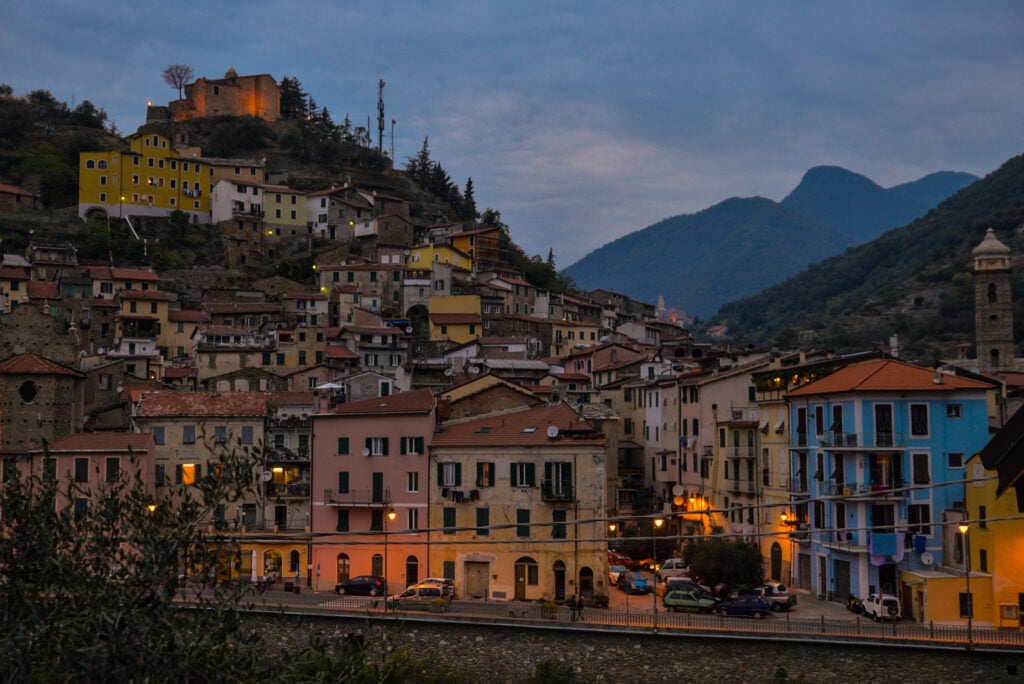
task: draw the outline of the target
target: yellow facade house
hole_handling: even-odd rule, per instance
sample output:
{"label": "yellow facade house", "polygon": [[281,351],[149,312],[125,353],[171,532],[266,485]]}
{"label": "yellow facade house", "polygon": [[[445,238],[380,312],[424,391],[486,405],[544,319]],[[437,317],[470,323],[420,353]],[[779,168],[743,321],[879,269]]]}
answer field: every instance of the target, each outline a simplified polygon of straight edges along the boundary
{"label": "yellow facade house", "polygon": [[479,295],[457,295],[455,296],[434,296],[429,298],[430,341],[447,341],[460,344],[476,339],[483,334]]}

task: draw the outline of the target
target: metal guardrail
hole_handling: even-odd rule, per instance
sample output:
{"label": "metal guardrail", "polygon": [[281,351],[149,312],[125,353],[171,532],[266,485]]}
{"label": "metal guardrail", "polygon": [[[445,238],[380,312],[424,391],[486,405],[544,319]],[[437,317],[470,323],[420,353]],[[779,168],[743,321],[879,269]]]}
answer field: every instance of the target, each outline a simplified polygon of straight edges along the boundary
{"label": "metal guardrail", "polygon": [[[858,616],[852,620],[794,617],[789,613],[775,613],[763,618],[726,617],[715,614],[675,613],[630,611],[585,607],[580,615],[565,605],[549,608],[530,602],[492,602],[453,600],[440,607],[428,602],[391,607],[385,597],[361,597],[309,591],[301,584],[298,591],[286,592],[278,588],[260,592],[246,588],[241,596],[241,606],[254,611],[297,612],[318,616],[329,615],[375,619],[403,619],[511,624],[535,628],[566,627],[606,631],[670,633],[726,637],[746,637],[782,641],[849,643],[866,643],[950,650],[990,650],[1024,652],[1024,630],[987,627],[914,623],[909,621],[877,622]],[[180,602],[201,604],[219,599],[234,590],[222,587],[189,587],[181,590]]]}

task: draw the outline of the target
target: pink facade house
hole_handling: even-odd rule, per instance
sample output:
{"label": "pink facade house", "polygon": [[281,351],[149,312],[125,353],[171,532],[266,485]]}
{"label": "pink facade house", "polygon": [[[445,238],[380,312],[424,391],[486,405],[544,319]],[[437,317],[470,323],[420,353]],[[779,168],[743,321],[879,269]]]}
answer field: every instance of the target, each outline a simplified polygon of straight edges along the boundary
{"label": "pink facade house", "polygon": [[338,405],[330,411],[313,415],[312,472],[312,533],[317,542],[313,549],[314,574],[319,590],[331,589],[338,580],[361,575],[386,576],[389,592],[395,592],[428,576],[427,525],[428,447],[435,428],[435,398],[428,388]]}

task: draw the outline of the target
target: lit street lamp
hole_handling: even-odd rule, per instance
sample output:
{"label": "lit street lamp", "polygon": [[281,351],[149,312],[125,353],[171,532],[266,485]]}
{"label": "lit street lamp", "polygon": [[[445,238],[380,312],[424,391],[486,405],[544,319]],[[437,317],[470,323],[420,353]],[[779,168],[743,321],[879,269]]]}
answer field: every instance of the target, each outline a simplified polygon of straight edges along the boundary
{"label": "lit street lamp", "polygon": [[967,630],[968,650],[973,649],[972,619],[973,617],[973,599],[970,586],[971,558],[970,554],[969,527],[968,523],[962,523],[958,525],[959,532],[963,535],[965,560],[965,572],[967,615]]}
{"label": "lit street lamp", "polygon": [[657,628],[657,587],[659,576],[657,550],[657,533],[664,523],[664,519],[660,517],[653,519],[654,530],[653,543],[653,549],[654,585],[652,593],[652,599],[654,619],[654,627]]}
{"label": "lit street lamp", "polygon": [[[397,513],[393,508],[389,508],[386,513],[383,520],[384,544],[384,554],[383,565],[385,589],[385,599],[387,598],[388,590],[388,536],[389,522],[393,522],[397,518]],[[385,606],[388,604],[385,600]]]}

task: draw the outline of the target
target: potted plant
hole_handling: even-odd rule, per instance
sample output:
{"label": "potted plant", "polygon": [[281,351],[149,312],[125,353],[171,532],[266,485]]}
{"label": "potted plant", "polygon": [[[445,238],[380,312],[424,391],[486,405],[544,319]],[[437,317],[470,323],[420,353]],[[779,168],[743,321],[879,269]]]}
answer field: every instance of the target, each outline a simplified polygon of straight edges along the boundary
{"label": "potted plant", "polygon": [[429,612],[436,613],[446,612],[448,607],[448,602],[443,598],[433,598],[430,603],[428,608]]}
{"label": "potted plant", "polygon": [[552,601],[546,600],[541,605],[541,617],[545,619],[554,619],[557,617],[558,605]]}

